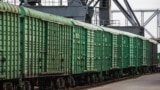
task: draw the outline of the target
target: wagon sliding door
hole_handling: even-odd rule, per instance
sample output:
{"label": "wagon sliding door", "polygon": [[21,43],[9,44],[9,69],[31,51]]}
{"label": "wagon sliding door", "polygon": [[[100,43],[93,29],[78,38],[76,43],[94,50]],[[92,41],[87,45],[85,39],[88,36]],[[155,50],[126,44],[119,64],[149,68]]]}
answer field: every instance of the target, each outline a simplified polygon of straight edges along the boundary
{"label": "wagon sliding door", "polygon": [[137,65],[139,68],[142,64],[143,60],[143,40],[139,38],[137,38],[137,51],[138,49],[137,53],[138,57],[137,55],[138,62],[137,60]]}
{"label": "wagon sliding door", "polygon": [[83,73],[86,69],[86,53],[87,45],[86,40],[87,42],[86,38],[87,40],[87,34],[86,36],[87,32],[87,29],[83,28],[84,27],[75,26],[73,30],[73,46],[72,57],[73,55],[72,64],[72,73],[77,74]]}
{"label": "wagon sliding door", "polygon": [[131,62],[130,64],[131,60],[130,62],[130,57],[129,44],[130,46],[129,37],[128,36],[122,35],[122,56],[123,64],[123,68],[127,68],[131,66]]}
{"label": "wagon sliding door", "polygon": [[46,67],[45,64],[46,60],[45,59],[46,50],[45,52],[45,22],[39,19],[31,17],[27,16],[29,17],[25,17],[25,41],[23,42],[25,42],[24,46],[25,44],[25,48],[24,52],[25,53],[24,68],[24,75],[28,77],[33,76],[35,76],[42,72],[45,72]]}
{"label": "wagon sliding door", "polygon": [[47,53],[47,72],[50,73],[70,73],[71,71],[71,61],[72,53],[71,49],[72,45],[72,27],[70,26],[54,23],[49,23],[48,26],[48,34],[47,41],[48,39],[47,48],[48,46]]}
{"label": "wagon sliding door", "polygon": [[112,50],[112,33],[107,32],[103,32],[103,59],[102,66],[102,70],[105,71],[109,70],[112,64],[111,61],[112,63],[112,52],[111,54]]}
{"label": "wagon sliding door", "polygon": [[103,64],[102,60],[103,62],[103,32],[99,30],[95,30],[94,33],[94,69],[97,71],[102,71]]}

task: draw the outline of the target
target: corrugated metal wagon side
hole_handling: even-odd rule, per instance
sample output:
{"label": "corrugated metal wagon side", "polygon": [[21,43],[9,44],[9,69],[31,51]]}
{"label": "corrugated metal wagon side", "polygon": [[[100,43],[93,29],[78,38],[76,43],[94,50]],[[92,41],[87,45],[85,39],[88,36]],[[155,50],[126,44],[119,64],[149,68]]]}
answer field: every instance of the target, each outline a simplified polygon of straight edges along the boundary
{"label": "corrugated metal wagon side", "polygon": [[27,8],[23,7],[21,7],[22,11],[24,11],[24,29],[25,27],[24,36],[24,46],[21,47],[24,47],[24,75],[28,77],[33,77],[41,75],[45,75],[62,74],[67,74],[71,73],[71,69],[72,51],[72,29],[73,29],[72,25],[73,25],[71,21],[68,19],[61,17],[48,14],[44,14],[44,13]]}
{"label": "corrugated metal wagon side", "polygon": [[103,60],[103,32],[100,30],[95,30],[94,33],[95,38],[94,39],[94,64],[96,71],[101,72],[102,71],[103,63],[104,65]]}
{"label": "corrugated metal wagon side", "polygon": [[87,67],[86,64],[87,66],[87,29],[81,26],[83,26],[83,23],[81,23],[77,21],[73,21],[74,25],[72,39],[73,40],[72,47],[72,74],[78,75],[79,74],[83,74],[85,71]]}
{"label": "corrugated metal wagon side", "polygon": [[45,40],[46,36],[46,32],[45,21],[41,20],[41,18],[43,14],[29,9],[24,7],[20,7],[22,11],[23,17],[21,17],[21,24],[22,30],[20,31],[24,34],[22,35],[21,36],[21,41],[23,44],[21,46],[22,58],[21,56],[22,61],[23,75],[26,77],[32,77],[39,76],[37,75],[41,72],[44,72],[46,69],[46,51],[45,49],[46,45],[45,46],[46,41]]}
{"label": "corrugated metal wagon side", "polygon": [[160,63],[159,59],[159,55],[160,54],[156,55],[157,49],[157,42],[153,41],[154,40],[149,40],[150,42],[150,62],[151,68],[149,69],[153,72],[157,72],[156,69],[157,71],[156,67],[158,66],[159,68],[159,63]]}
{"label": "corrugated metal wagon side", "polygon": [[0,79],[4,79],[9,80],[10,78],[10,80],[19,78],[20,72],[19,73],[20,69],[20,18],[19,20],[20,14],[20,9],[16,6],[11,5],[6,3],[1,3],[0,1],[0,60]]}
{"label": "corrugated metal wagon side", "polygon": [[135,36],[133,39],[133,45],[132,43],[133,47],[133,51],[132,55],[133,59],[132,57],[133,62],[133,66],[137,67],[138,62],[137,64],[138,61],[138,58],[137,47],[138,49],[137,44],[137,38]]}
{"label": "corrugated metal wagon side", "polygon": [[111,54],[112,50],[112,33],[104,31],[103,34],[103,56],[102,69],[104,71],[109,71],[109,68],[110,70],[112,63],[111,65],[112,59],[112,52]]}
{"label": "corrugated metal wagon side", "polygon": [[[22,63],[22,72],[24,76],[24,80],[25,80],[30,83],[26,85],[36,85],[38,81],[40,87],[39,88],[43,89],[49,84],[53,83],[53,82],[57,84],[57,88],[61,88],[65,86],[65,79],[68,79],[67,76],[71,75],[72,69],[72,46],[73,28],[73,24],[70,19],[68,19],[61,17],[53,15],[47,14],[34,10],[24,7],[20,7],[22,12],[21,23],[21,33],[22,31],[21,39],[22,43],[21,47],[22,57],[21,55]],[[63,83],[62,87],[59,82],[59,81]]]}
{"label": "corrugated metal wagon side", "polygon": [[[121,32],[110,28],[103,28],[106,33],[104,33],[108,36],[106,36],[107,38],[107,42],[104,43],[107,43],[107,47],[103,47],[105,48],[104,51],[104,56],[108,57],[107,63],[108,63],[106,67],[108,68],[106,68],[108,71],[109,75],[115,78],[118,78],[121,73],[122,75],[122,67],[121,69],[122,63],[122,59],[120,59],[122,53],[121,50],[121,45],[120,36],[121,38],[120,33]],[[105,37],[104,40],[106,39]],[[107,49],[109,50],[106,50]]]}
{"label": "corrugated metal wagon side", "polygon": [[137,50],[138,53],[138,57],[137,66],[140,67],[143,60],[143,40],[139,38],[137,38],[137,42],[138,46],[137,44],[138,49],[137,47],[138,51]]}
{"label": "corrugated metal wagon side", "polygon": [[[48,26],[47,43],[47,48],[48,46],[47,51],[47,73],[57,74],[59,73],[66,74],[70,74],[72,71],[72,65],[71,67],[72,61],[72,36],[73,30],[72,23],[70,21],[66,22],[65,23],[65,19],[61,18],[59,18],[59,22],[60,21],[62,22],[56,23],[56,22],[48,22]],[[58,18],[59,17],[54,17],[56,18]],[[53,21],[54,21],[54,19],[53,17]]]}
{"label": "corrugated metal wagon side", "polygon": [[123,51],[122,49],[123,55],[123,62],[124,60],[123,68],[127,68],[131,66],[132,64],[130,62],[130,54],[129,56],[130,52],[129,54],[130,50],[130,47],[129,49],[130,44],[131,44],[129,40],[131,39],[129,37],[124,35],[122,39],[123,43],[122,48],[123,46]]}
{"label": "corrugated metal wagon side", "polygon": [[123,35],[120,35],[119,39],[121,40],[119,40],[121,43],[119,48],[121,49],[120,52],[121,50],[121,55],[119,56],[121,60],[122,66],[121,64],[121,68],[123,68],[123,71],[126,72],[127,72],[127,70],[130,66],[130,57],[129,53],[130,55],[129,51],[130,53],[130,48],[129,47],[130,43],[129,40],[130,40],[129,36],[125,35],[121,34]]}
{"label": "corrugated metal wagon side", "polygon": [[157,53],[157,55],[158,67],[160,64],[160,53]]}

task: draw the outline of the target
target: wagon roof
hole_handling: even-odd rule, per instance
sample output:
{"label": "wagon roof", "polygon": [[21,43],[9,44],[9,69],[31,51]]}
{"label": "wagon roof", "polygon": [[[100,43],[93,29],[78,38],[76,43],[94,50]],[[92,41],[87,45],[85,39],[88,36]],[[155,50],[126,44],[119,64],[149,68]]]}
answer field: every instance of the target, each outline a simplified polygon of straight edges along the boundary
{"label": "wagon roof", "polygon": [[25,7],[21,6],[20,8],[23,10],[24,10],[26,16],[37,18],[47,21],[56,23],[66,25],[73,25],[70,19],[62,17],[62,16],[53,15],[51,14],[45,13],[35,10]]}
{"label": "wagon roof", "polygon": [[101,28],[92,24],[86,23],[80,21],[74,20],[71,21],[75,24],[75,25],[80,26],[87,29],[94,30],[103,30]]}
{"label": "wagon roof", "polygon": [[0,12],[10,12],[20,14],[21,12],[18,6],[13,5],[5,2],[0,1]]}

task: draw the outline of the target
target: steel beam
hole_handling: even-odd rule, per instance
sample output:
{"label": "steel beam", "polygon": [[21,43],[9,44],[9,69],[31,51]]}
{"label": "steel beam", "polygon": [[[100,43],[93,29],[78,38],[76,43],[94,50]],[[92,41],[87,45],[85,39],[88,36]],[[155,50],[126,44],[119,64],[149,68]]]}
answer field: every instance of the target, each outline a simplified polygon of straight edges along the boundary
{"label": "steel beam", "polygon": [[124,2],[132,18],[133,19],[134,19],[138,26],[141,27],[137,18],[132,9],[127,0],[124,0]]}
{"label": "steel beam", "polygon": [[136,22],[132,19],[132,18],[127,12],[121,5],[117,0],[113,0],[114,2],[120,10],[125,16],[133,26],[137,26]]}
{"label": "steel beam", "polygon": [[145,22],[143,26],[145,26],[157,15],[157,11],[153,13]]}
{"label": "steel beam", "polygon": [[128,20],[129,19],[125,18],[125,25],[128,26]]}
{"label": "steel beam", "polygon": [[60,0],[60,6],[62,6],[62,0]]}
{"label": "steel beam", "polygon": [[99,7],[99,15],[100,23],[99,21],[100,25],[102,25],[106,26],[110,25],[110,7],[111,5],[110,4],[111,0],[100,0]]}
{"label": "steel beam", "polygon": [[144,23],[144,12],[141,12],[141,24],[143,27]]}
{"label": "steel beam", "polygon": [[88,4],[89,7],[93,2],[95,0],[91,0]]}
{"label": "steel beam", "polygon": [[86,5],[88,2],[88,0],[86,0]]}
{"label": "steel beam", "polygon": [[[156,15],[160,14],[160,10],[157,9],[133,10],[134,12],[136,12],[136,13],[141,13],[141,25],[144,26],[144,27],[149,24],[148,24]],[[153,14],[145,21],[145,23],[144,23],[144,13],[150,12],[150,13],[153,12]],[[153,35],[146,28],[144,29],[146,31],[146,33],[148,33],[152,38],[155,38],[155,37],[153,37]],[[111,11],[112,13],[120,13],[121,11],[120,10],[113,10]],[[157,31],[159,31],[159,32],[156,32],[159,33],[158,37],[160,35],[160,27],[158,28],[158,26],[157,26]],[[157,16],[157,23],[160,22],[160,19],[159,19],[159,21],[158,21],[158,16]],[[160,17],[159,18],[160,18]]]}
{"label": "steel beam", "polygon": [[156,38],[145,28],[144,30],[147,32],[145,33],[147,33],[154,39]]}
{"label": "steel beam", "polygon": [[96,7],[100,0],[97,0],[95,4],[94,3],[93,7]]}
{"label": "steel beam", "polygon": [[24,4],[28,5],[28,0],[24,0]]}
{"label": "steel beam", "polygon": [[157,38],[160,38],[160,14],[158,14],[157,17]]}
{"label": "steel beam", "polygon": [[128,13],[132,18],[133,20],[134,18],[130,9],[131,9],[129,5],[126,0],[124,0],[124,2],[126,6]]}

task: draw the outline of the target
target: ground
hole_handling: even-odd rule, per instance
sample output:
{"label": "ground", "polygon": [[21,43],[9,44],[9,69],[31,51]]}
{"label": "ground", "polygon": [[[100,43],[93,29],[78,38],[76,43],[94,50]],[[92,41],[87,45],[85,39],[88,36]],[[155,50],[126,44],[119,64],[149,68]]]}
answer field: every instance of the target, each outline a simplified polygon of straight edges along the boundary
{"label": "ground", "polygon": [[145,75],[137,78],[136,78],[122,81],[109,84],[101,86],[95,88],[89,89],[87,90],[160,90],[160,73],[158,74]]}

